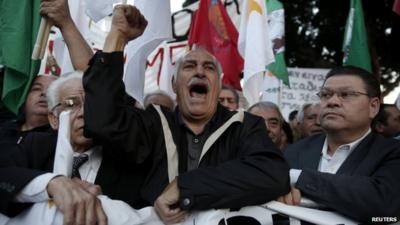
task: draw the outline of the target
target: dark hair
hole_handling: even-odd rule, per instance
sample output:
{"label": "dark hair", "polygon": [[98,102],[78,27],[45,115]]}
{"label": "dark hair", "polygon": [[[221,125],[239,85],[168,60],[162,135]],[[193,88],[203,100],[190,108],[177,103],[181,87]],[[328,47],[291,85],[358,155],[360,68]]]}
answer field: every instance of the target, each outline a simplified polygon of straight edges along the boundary
{"label": "dark hair", "polygon": [[227,85],[223,85],[221,89],[221,91],[223,90],[227,90],[231,91],[234,96],[235,102],[236,103],[238,104],[239,102],[239,96],[235,89],[232,87]]}
{"label": "dark hair", "polygon": [[358,77],[362,80],[364,84],[369,97],[376,97],[380,98],[381,96],[380,83],[378,79],[371,73],[361,68],[353,66],[341,66],[332,69],[327,73],[323,86],[324,86],[326,81],[331,77],[336,76],[340,76],[349,75]]}
{"label": "dark hair", "polygon": [[283,121],[282,128],[285,133],[287,138],[287,142],[288,144],[292,144],[294,140],[294,137],[293,132],[290,126],[290,124],[285,121]]}
{"label": "dark hair", "polygon": [[289,121],[293,121],[296,117],[298,113],[298,110],[292,110],[294,111],[290,112],[288,117],[289,119]]}
{"label": "dark hair", "polygon": [[376,126],[379,122],[380,123],[386,126],[387,124],[388,126],[387,120],[389,115],[388,114],[385,109],[391,107],[397,107],[393,104],[381,104],[380,107],[378,114],[375,116],[372,122],[371,126],[372,130],[376,131]]}

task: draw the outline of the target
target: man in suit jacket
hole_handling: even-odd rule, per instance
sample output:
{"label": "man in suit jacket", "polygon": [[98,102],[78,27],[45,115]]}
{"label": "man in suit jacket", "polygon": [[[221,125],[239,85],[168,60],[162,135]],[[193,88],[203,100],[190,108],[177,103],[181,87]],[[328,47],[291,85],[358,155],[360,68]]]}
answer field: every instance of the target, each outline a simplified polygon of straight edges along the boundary
{"label": "man in suit jacket", "polygon": [[298,204],[302,195],[316,202],[358,221],[367,223],[374,221],[374,217],[396,217],[400,219],[400,172],[400,144],[397,140],[385,139],[371,132],[370,123],[379,110],[380,100],[380,88],[378,80],[370,73],[360,68],[348,66],[333,69],[328,73],[319,95],[321,103],[320,123],[326,134],[320,134],[305,139],[288,147],[285,152],[285,156],[291,167],[290,173],[292,190],[289,194],[278,199],[289,204]]}
{"label": "man in suit jacket", "polygon": [[[49,120],[54,129],[59,128],[59,114],[63,111],[70,110],[70,143],[75,156],[88,156],[86,161],[78,169],[81,179],[99,185],[103,193],[112,199],[121,200],[136,208],[140,208],[150,205],[140,197],[140,189],[149,169],[150,164],[145,161],[138,162],[128,161],[111,153],[111,146],[94,146],[91,139],[83,137],[83,101],[82,72],[76,72],[65,77],[62,77],[51,85],[48,90]],[[27,136],[26,140],[19,148],[14,150],[6,157],[2,157],[0,162],[1,168],[0,172],[1,176],[0,184],[8,184],[8,190],[0,186],[1,212],[11,215],[18,213],[22,207],[18,204],[14,204],[15,199],[19,202],[38,202],[47,200],[49,195],[53,197],[56,204],[61,210],[70,204],[65,201],[65,197],[73,197],[77,195],[72,191],[71,196],[67,196],[70,191],[65,187],[78,189],[81,193],[80,197],[92,199],[97,194],[86,189],[93,188],[89,184],[76,181],[79,185],[75,186],[74,180],[52,173],[54,162],[57,137],[56,132],[50,133],[36,132]],[[88,210],[86,206],[76,207],[75,216],[75,222],[88,215],[81,215],[82,211]],[[88,188],[81,190],[79,184]],[[95,199],[87,201],[93,201],[97,204]],[[64,215],[69,212],[64,211]],[[64,137],[60,134],[59,138]]]}

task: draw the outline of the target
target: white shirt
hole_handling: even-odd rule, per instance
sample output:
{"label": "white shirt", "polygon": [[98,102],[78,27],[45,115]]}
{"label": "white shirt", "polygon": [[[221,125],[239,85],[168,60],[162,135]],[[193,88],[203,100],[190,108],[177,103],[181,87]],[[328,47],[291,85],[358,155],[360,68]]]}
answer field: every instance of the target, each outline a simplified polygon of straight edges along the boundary
{"label": "white shirt", "polygon": [[[89,150],[81,154],[87,154],[89,156],[88,161],[83,164],[79,168],[79,172],[82,180],[86,181],[90,183],[94,183],[100,166],[102,158],[101,147],[98,147],[90,149]],[[81,153],[74,153],[73,156],[79,156],[80,154]]]}
{"label": "white shirt", "polygon": [[[356,140],[350,143],[339,146],[336,150],[332,156],[328,154],[328,147],[327,138],[325,138],[324,144],[322,150],[322,154],[318,168],[318,171],[327,173],[336,174],[336,173],[343,163],[351,153],[359,144],[371,131],[370,128],[363,136]],[[290,169],[290,182],[293,187],[295,185],[300,175],[302,170],[296,169]]]}
{"label": "white shirt", "polygon": [[328,145],[327,140],[326,138],[322,149],[322,154],[320,162],[318,167],[318,171],[323,172],[334,174],[336,174],[337,171],[343,163],[351,153],[359,144],[371,131],[371,129],[369,129],[362,137],[350,143],[342,145],[339,146],[336,150],[332,156],[328,154]]}
{"label": "white shirt", "polygon": [[[40,202],[48,200],[49,196],[47,192],[47,185],[54,177],[62,175],[60,174],[50,173],[46,173],[35,178],[28,183],[16,196],[14,200],[17,202]],[[81,175],[81,179],[86,181],[90,183],[94,183],[97,174],[102,160],[102,156],[101,147],[96,147],[83,153],[89,156],[88,161],[83,164],[79,169],[80,175]],[[74,153],[74,156],[77,156],[81,153]]]}

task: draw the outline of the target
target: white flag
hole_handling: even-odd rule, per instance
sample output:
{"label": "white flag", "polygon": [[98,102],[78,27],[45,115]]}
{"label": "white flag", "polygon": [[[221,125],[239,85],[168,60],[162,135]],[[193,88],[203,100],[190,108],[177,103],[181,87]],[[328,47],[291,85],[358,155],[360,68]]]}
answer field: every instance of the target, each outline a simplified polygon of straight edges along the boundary
{"label": "white flag", "polygon": [[[76,26],[86,41],[90,44],[89,38],[90,34],[89,25],[89,20],[88,16],[84,13],[86,8],[86,2],[82,0],[69,0],[68,3],[71,17],[73,20]],[[75,71],[71,61],[69,52],[60,31],[57,28],[56,36],[54,40],[54,56],[58,64],[61,69],[61,74],[63,74]]]}
{"label": "white flag", "polygon": [[100,0],[102,1],[94,0],[85,0],[87,6],[85,11],[87,15],[88,16],[96,23],[105,17],[113,13],[113,5],[115,1],[113,0]]}
{"label": "white flag", "polygon": [[176,95],[173,90],[172,85],[173,71],[173,67],[171,63],[169,48],[166,44],[163,49],[164,54],[163,55],[162,67],[161,68],[159,80],[159,86],[160,90],[165,91],[171,98],[175,100],[176,99]]}
{"label": "white flag", "polygon": [[143,35],[128,44],[126,48],[127,62],[125,66],[124,81],[127,93],[137,100],[143,105],[143,101],[145,76],[146,60],[149,55],[162,41],[172,39],[172,30],[170,6],[170,1],[162,0],[136,0],[135,5],[141,12],[149,23]]}
{"label": "white flag", "polygon": [[266,66],[274,61],[272,46],[269,36],[269,32],[267,18],[267,12],[265,2],[264,0],[243,0],[241,13],[242,11],[238,44],[238,49],[245,61],[244,68],[244,80],[243,93],[250,105],[251,105],[259,101],[262,93],[262,86],[264,77],[264,73],[266,70]]}

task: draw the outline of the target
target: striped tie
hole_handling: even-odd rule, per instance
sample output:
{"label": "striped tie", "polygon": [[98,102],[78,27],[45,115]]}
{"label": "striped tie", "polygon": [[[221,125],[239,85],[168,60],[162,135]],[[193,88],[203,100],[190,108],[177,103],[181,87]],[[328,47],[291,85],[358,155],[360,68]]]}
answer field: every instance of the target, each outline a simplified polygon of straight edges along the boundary
{"label": "striped tie", "polygon": [[88,155],[86,154],[82,154],[73,158],[73,162],[71,178],[77,177],[77,178],[81,179],[80,172],[79,174],[79,169],[87,160],[88,162]]}

